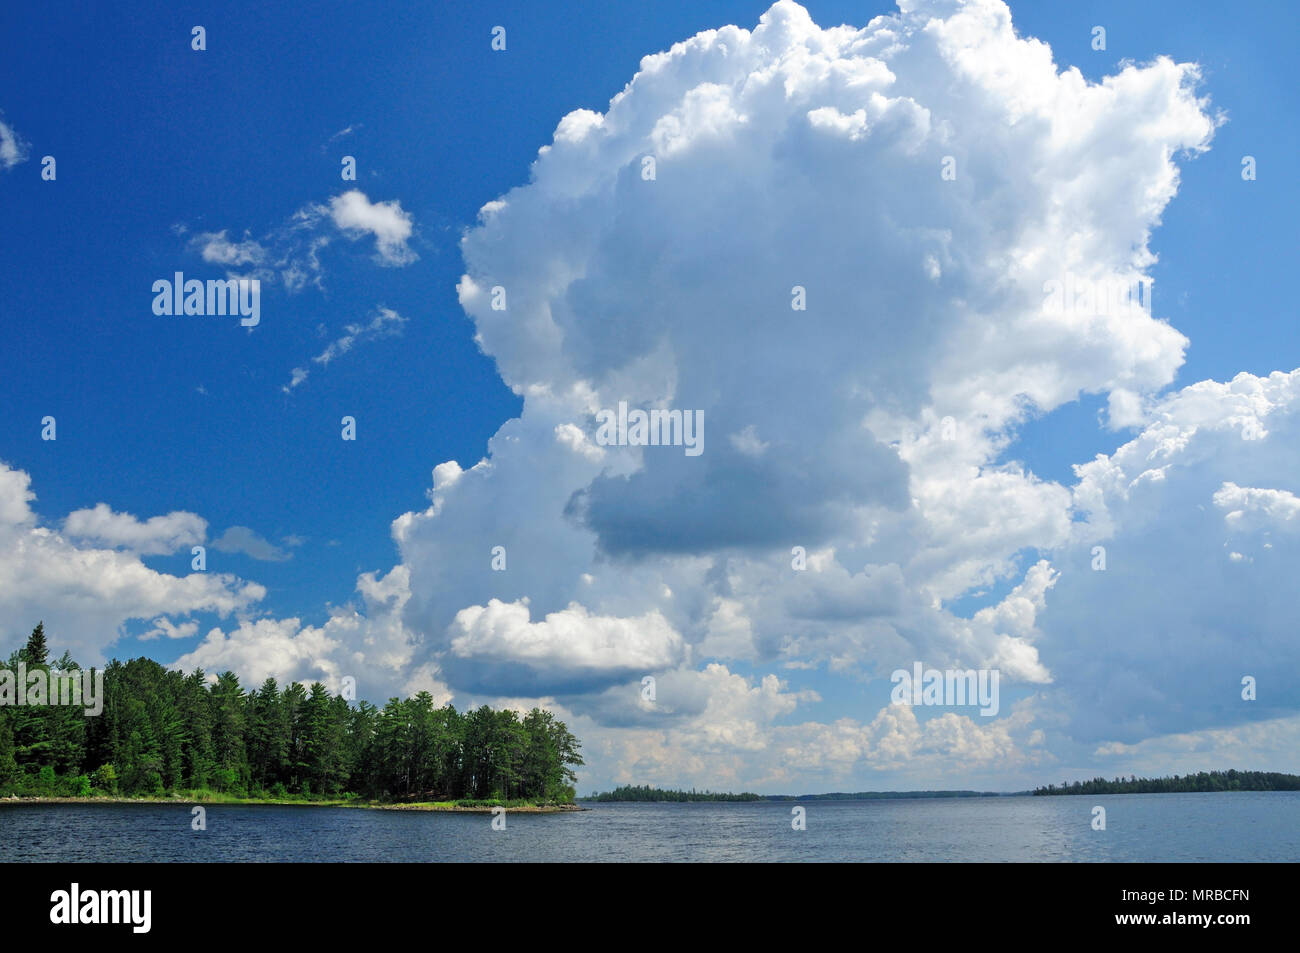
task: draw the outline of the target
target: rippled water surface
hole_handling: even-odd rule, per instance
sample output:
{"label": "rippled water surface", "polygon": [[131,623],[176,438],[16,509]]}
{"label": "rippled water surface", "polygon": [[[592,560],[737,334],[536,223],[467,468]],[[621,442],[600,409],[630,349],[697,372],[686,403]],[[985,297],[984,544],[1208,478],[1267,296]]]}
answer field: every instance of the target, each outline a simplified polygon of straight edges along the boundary
{"label": "rippled water surface", "polygon": [[[274,806],[207,806],[207,831],[191,831],[191,804],[0,805],[0,842],[4,861],[401,861],[405,862],[484,861],[1256,861],[1300,861],[1300,792],[806,802],[807,830],[792,830],[792,803],[596,804],[580,814],[508,814],[506,831],[493,831],[489,815]],[[1093,805],[1106,807],[1106,831],[1091,830]]]}

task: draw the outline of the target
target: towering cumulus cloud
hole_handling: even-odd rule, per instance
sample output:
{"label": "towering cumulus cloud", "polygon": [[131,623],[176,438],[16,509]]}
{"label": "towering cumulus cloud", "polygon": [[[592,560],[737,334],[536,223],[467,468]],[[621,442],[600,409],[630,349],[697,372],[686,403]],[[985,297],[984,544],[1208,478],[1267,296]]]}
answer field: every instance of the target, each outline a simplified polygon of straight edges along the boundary
{"label": "towering cumulus cloud", "polygon": [[[556,698],[574,717],[601,778],[756,785],[878,768],[972,769],[1068,754],[1071,745],[1132,744],[1187,726],[1213,731],[1241,718],[1228,710],[1240,669],[1228,643],[1241,634],[1253,650],[1240,664],[1276,668],[1279,566],[1298,538],[1293,454],[1293,377],[1253,378],[1166,394],[1188,341],[1138,297],[1073,292],[1141,286],[1155,260],[1147,241],[1178,188],[1179,164],[1208,148],[1216,127],[1194,66],[1159,57],[1091,84],[1076,69],[1058,69],[1046,44],[1017,34],[1001,0],[910,0],[864,27],[819,27],[799,5],[782,0],[751,30],[726,25],[649,56],[603,114],[581,109],[562,118],[525,184],[486,204],[464,240],[460,302],[524,410],[495,434],[484,460],[436,466],[428,509],[395,520],[402,592],[390,602],[416,646],[405,664],[441,678],[458,695]],[[993,719],[875,704],[825,725],[797,713],[820,698],[808,685],[879,683],[920,659],[930,668],[996,668],[1017,699]],[[1086,394],[1108,396],[1112,427],[1137,427],[1140,436],[1080,469],[1075,488],[1043,480],[1007,460],[1018,424]],[[706,439],[698,456],[649,440],[603,440],[596,420],[619,406],[699,413]],[[1008,595],[972,614],[952,612],[953,600],[998,583]],[[1252,624],[1230,632],[1211,609],[1252,615]],[[1176,685],[1220,694],[1214,704],[1175,696]],[[1110,548],[1107,572],[1089,569],[1094,546]],[[1229,583],[1248,595],[1239,606],[1216,598]],[[1169,713],[1169,705],[1201,705],[1195,720]],[[1179,662],[1154,676],[1146,668],[1174,653]],[[640,689],[645,675],[657,678],[652,705]],[[1242,420],[1259,417],[1245,442]]]}
{"label": "towering cumulus cloud", "polygon": [[[710,656],[880,671],[922,653],[935,662],[1000,665],[1008,677],[1044,684],[1051,678],[1034,645],[1033,613],[1054,576],[1041,566],[1016,597],[1025,611],[955,619],[935,606],[981,583],[1007,577],[1024,547],[1065,543],[1070,533],[1070,492],[1013,468],[992,466],[1012,425],[1087,392],[1142,394],[1166,386],[1179,366],[1186,339],[1134,302],[1088,312],[1044,308],[1044,283],[1068,275],[1129,282],[1154,261],[1145,243],[1165,204],[1175,195],[1177,155],[1206,148],[1215,126],[1197,97],[1193,67],[1165,59],[1089,84],[1076,70],[1058,71],[1046,44],[1017,36],[1002,2],[909,4],[863,28],[821,28],[796,3],[776,3],[752,32],[728,25],[643,59],[640,70],[604,113],[572,112],[562,119],[527,183],[485,206],[463,243],[467,272],[458,290],[483,347],[524,402],[522,418],[506,423],[485,460],[433,489],[434,506],[395,525],[413,592],[406,619],[475,688],[523,691],[529,680],[513,667],[506,684],[491,684],[501,665],[472,665],[489,646],[496,661],[513,646],[523,669],[544,656],[547,691],[569,658],[590,688],[593,668],[581,647],[623,619],[639,638],[611,641],[602,655],[611,677],[626,678],[614,645],[627,644],[628,663],[649,656],[695,664]],[[628,405],[703,411],[708,440],[697,457],[659,446],[601,446],[594,419],[599,410]],[[516,607],[488,639],[480,632],[491,600]],[[814,555],[810,572],[791,569],[796,546]],[[508,553],[504,572],[490,571],[492,546]],[[564,612],[573,638],[543,620]]]}

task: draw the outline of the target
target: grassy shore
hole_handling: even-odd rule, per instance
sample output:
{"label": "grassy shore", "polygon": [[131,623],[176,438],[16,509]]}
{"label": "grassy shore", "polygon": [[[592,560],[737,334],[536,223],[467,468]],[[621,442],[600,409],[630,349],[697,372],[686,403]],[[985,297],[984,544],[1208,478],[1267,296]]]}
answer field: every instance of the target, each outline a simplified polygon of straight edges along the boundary
{"label": "grassy shore", "polygon": [[387,802],[359,799],[247,798],[207,791],[190,791],[155,797],[90,796],[86,797],[22,796],[0,797],[0,806],[27,804],[55,805],[70,804],[211,804],[322,807],[340,807],[384,810],[489,813],[496,807],[505,807],[510,813],[553,813],[588,810],[576,804],[547,804],[513,801],[472,801]]}

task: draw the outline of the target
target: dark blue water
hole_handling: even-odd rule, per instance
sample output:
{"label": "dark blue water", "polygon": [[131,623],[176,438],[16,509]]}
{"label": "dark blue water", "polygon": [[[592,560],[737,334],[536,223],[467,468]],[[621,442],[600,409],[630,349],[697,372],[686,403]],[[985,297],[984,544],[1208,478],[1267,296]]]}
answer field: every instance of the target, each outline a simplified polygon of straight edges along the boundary
{"label": "dark blue water", "polygon": [[[791,803],[598,804],[582,814],[507,814],[506,831],[493,831],[490,815],[275,806],[207,806],[207,831],[191,831],[191,805],[0,805],[0,859],[7,861],[324,861],[328,862],[595,861],[952,861],[1109,862],[1300,861],[1300,792],[1239,793],[822,802],[805,802],[807,829],[791,829]],[[1093,805],[1106,807],[1107,830],[1095,831],[1091,826]]]}

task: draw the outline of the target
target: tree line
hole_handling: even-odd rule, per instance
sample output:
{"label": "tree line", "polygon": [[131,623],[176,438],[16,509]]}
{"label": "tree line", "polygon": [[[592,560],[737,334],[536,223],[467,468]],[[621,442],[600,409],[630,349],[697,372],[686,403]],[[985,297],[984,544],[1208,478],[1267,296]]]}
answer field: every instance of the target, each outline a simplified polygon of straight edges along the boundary
{"label": "tree line", "polygon": [[1033,790],[1035,796],[1055,795],[1241,791],[1289,791],[1300,790],[1300,776],[1274,772],[1240,771],[1232,769],[1226,771],[1200,772],[1196,774],[1152,779],[1130,776],[1128,780],[1118,777],[1111,781],[1101,777],[1082,782],[1063,783],[1059,786],[1052,784]]}
{"label": "tree line", "polygon": [[759,795],[747,792],[738,794],[703,791],[662,789],[643,785],[625,785],[608,792],[596,793],[584,800],[599,802],[680,802],[757,801],[762,799]]}
{"label": "tree line", "polygon": [[[201,669],[185,675],[144,657],[123,663],[113,659],[105,669],[103,714],[87,718],[83,707],[64,705],[0,705],[0,794],[86,796],[94,794],[157,795],[171,791],[214,792],[240,797],[362,797],[378,800],[482,800],[566,802],[574,800],[575,766],[583,765],[579,742],[551,712],[535,708],[523,716],[485,706],[459,713],[452,705],[437,707],[428,691],[403,700],[393,696],[382,708],[330,694],[322,683],[280,685],[270,677],[257,689],[245,688],[229,670],[211,680]],[[42,623],[38,624],[24,647],[10,655],[5,669],[81,670],[67,653],[51,665]]]}
{"label": "tree line", "polygon": [[772,801],[850,801],[873,800],[913,799],[979,798],[1009,796],[998,792],[982,792],[970,790],[925,790],[923,791],[888,791],[843,793],[839,792],[796,796],[790,795],[770,795],[765,798]]}

